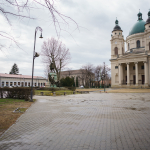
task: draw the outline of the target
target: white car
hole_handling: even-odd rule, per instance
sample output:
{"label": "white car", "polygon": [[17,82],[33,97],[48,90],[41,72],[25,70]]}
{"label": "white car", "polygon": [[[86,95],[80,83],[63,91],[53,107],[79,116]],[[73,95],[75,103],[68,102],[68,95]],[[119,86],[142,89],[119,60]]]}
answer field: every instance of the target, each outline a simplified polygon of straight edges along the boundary
{"label": "white car", "polygon": [[84,88],[83,84],[81,87],[80,85],[80,88]]}

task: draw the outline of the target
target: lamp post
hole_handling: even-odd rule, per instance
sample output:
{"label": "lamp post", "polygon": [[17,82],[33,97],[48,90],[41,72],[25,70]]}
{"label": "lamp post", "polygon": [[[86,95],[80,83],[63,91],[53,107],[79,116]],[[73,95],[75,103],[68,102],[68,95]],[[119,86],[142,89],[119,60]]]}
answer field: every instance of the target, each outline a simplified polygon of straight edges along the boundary
{"label": "lamp post", "polygon": [[37,57],[39,57],[39,54],[36,52],[35,52],[36,38],[36,34],[39,29],[41,32],[41,34],[39,38],[43,38],[42,35],[42,28],[38,26],[39,27],[36,27],[35,31],[34,44],[33,57],[32,71],[32,78],[31,91],[31,97],[30,102],[33,102],[32,95],[33,97],[33,81],[34,67],[34,59]]}
{"label": "lamp post", "polygon": [[105,91],[105,74],[103,74],[104,84],[104,93]]}

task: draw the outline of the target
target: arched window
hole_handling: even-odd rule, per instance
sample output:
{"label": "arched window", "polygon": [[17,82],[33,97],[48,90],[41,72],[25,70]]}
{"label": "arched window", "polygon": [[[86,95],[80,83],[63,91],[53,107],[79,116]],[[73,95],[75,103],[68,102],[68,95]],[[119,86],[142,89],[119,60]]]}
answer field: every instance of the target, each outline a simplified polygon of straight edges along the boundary
{"label": "arched window", "polygon": [[130,43],[128,43],[128,50],[130,50]]}
{"label": "arched window", "polygon": [[140,41],[138,39],[137,44],[137,48],[140,48]]}
{"label": "arched window", "polygon": [[118,55],[118,48],[116,46],[114,50],[115,51],[115,55]]}
{"label": "arched window", "polygon": [[150,41],[149,43],[149,51],[150,49]]}

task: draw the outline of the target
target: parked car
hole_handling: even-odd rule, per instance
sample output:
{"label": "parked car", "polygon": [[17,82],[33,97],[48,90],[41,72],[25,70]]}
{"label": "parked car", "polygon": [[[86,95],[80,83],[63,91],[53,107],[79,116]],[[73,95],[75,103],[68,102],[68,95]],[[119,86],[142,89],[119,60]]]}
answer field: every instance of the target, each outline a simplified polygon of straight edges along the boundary
{"label": "parked car", "polygon": [[84,88],[83,84],[82,86],[81,84],[80,88]]}

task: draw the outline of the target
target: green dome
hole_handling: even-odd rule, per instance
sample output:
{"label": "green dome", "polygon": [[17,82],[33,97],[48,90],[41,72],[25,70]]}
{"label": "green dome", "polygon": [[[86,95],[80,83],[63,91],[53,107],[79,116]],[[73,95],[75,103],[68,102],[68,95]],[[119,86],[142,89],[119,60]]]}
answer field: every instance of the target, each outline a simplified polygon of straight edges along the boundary
{"label": "green dome", "polygon": [[138,33],[144,32],[145,28],[145,24],[146,22],[142,20],[138,20],[132,28],[129,33],[129,35],[135,34]]}
{"label": "green dome", "polygon": [[147,22],[143,21],[142,17],[142,13],[139,12],[138,15],[138,20],[135,24],[131,29],[129,33],[129,35],[135,34],[138,33],[144,32],[145,28],[145,23]]}

